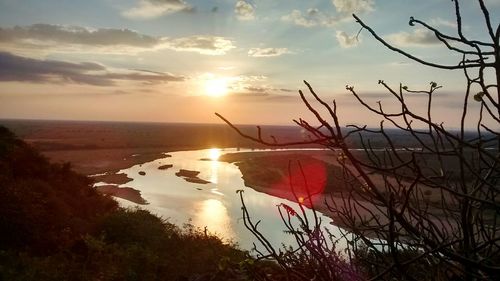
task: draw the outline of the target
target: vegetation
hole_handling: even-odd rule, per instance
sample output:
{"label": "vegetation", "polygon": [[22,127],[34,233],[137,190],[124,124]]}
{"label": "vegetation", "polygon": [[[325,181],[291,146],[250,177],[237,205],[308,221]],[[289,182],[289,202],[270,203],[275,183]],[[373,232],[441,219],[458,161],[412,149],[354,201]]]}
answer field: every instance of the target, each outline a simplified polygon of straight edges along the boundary
{"label": "vegetation", "polygon": [[[420,58],[388,43],[357,16],[353,15],[362,30],[366,30],[384,46],[418,63],[437,69],[461,71],[465,76],[463,96],[456,96],[462,101],[459,131],[449,130],[446,126],[433,118],[433,98],[442,87],[431,81],[427,90],[411,89],[403,84],[394,87],[382,80],[378,82],[399,107],[395,110],[386,109],[382,103],[372,106],[362,98],[352,86],[345,87],[365,110],[372,112],[382,120],[378,129],[349,124],[350,131],[343,130],[335,101],[327,103],[305,82],[314,102],[310,102],[303,92],[298,91],[308,110],[316,117],[315,123],[301,119],[294,122],[309,132],[310,139],[302,142],[280,142],[264,136],[259,127],[257,136],[246,134],[219,114],[216,114],[241,135],[260,143],[275,146],[306,144],[318,144],[337,153],[337,161],[351,188],[344,192],[339,200],[331,200],[328,207],[354,235],[346,233],[342,238],[346,240],[352,266],[361,265],[357,270],[373,280],[498,280],[500,276],[500,96],[500,26],[494,26],[484,0],[475,1],[484,21],[486,39],[473,39],[464,34],[459,0],[452,1],[456,17],[457,34],[445,34],[424,21],[411,17],[409,24],[430,31],[457,59],[456,64],[445,64]],[[317,218],[308,220],[306,214],[281,205],[280,210],[285,225],[298,242],[299,247],[282,254],[269,246],[266,238],[262,236],[244,208],[244,216],[248,227],[266,248],[267,252],[261,253],[261,259],[275,259],[289,274],[293,280],[338,280],[340,262],[326,262],[333,252],[336,238],[324,233]],[[407,95],[421,95],[427,98],[427,107],[424,113],[407,100]],[[386,129],[386,123],[414,139],[403,144]],[[352,152],[349,145],[352,136],[356,136],[364,149],[364,155],[360,156]],[[369,134],[383,140],[385,150],[375,150]],[[296,272],[293,265],[305,260],[310,261],[306,270]],[[292,219],[298,221],[298,227],[289,223]],[[466,132],[472,122],[473,133]],[[327,112],[327,118],[320,112]],[[304,182],[309,179],[305,173]]]}
{"label": "vegetation", "polygon": [[157,217],[144,210],[126,210],[119,208],[114,200],[99,193],[93,188],[89,179],[73,172],[68,164],[62,165],[52,164],[5,128],[0,126],[0,280],[252,280],[256,275],[279,274],[273,263],[256,263],[243,251],[232,245],[225,244],[217,237],[196,229],[190,225],[180,228]]}
{"label": "vegetation", "polygon": [[90,187],[91,181],[85,177],[72,172],[69,164],[60,165],[48,163],[46,159],[16,137],[4,127],[0,127],[0,223],[2,231],[0,233],[0,249],[5,250],[15,249],[28,251],[37,254],[45,254],[71,246],[80,236],[93,230],[101,217],[116,209],[118,205],[112,200],[102,196]]}

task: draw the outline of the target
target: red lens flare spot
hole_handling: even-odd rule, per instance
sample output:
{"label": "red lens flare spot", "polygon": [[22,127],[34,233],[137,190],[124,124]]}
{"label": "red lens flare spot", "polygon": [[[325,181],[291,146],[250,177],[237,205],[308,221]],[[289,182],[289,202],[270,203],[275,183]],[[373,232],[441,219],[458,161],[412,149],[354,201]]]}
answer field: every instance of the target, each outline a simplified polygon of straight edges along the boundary
{"label": "red lens flare spot", "polygon": [[310,195],[311,196],[323,193],[327,182],[327,170],[323,161],[308,157],[304,157],[290,162],[290,168],[285,170],[280,181],[273,185],[273,189],[278,189],[294,193],[295,199],[298,202],[304,204],[308,204]]}

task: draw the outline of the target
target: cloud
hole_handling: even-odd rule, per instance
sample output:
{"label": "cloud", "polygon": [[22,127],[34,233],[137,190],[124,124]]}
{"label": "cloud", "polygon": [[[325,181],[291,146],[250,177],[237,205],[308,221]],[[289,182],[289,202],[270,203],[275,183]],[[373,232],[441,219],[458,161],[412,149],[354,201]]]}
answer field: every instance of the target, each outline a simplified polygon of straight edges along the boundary
{"label": "cloud", "polygon": [[331,16],[323,13],[315,8],[310,8],[304,13],[299,10],[293,10],[290,14],[282,16],[281,19],[283,21],[290,22],[296,25],[305,27],[324,26],[332,26],[336,24],[341,20],[340,18]]}
{"label": "cloud", "polygon": [[164,83],[176,81],[184,81],[186,77],[180,76],[176,76],[168,73],[164,73],[140,70],[124,71],[113,71],[100,64],[92,62],[87,62],[77,63],[55,60],[46,60],[29,58],[15,55],[5,52],[0,52],[0,81],[11,81],[41,83],[69,83],[84,84],[98,86],[110,86],[115,84],[115,80],[121,80],[134,81],[146,83]]}
{"label": "cloud", "polygon": [[265,76],[259,75],[244,74],[236,76],[217,76],[212,73],[205,73],[192,78],[200,83],[204,83],[207,81],[222,79],[226,82],[229,94],[223,99],[241,102],[258,102],[281,101],[297,101],[297,96],[284,93],[296,92],[290,89],[277,87],[270,85],[264,82],[269,79]]}
{"label": "cloud", "polygon": [[360,41],[361,41],[358,36],[354,35],[351,36],[346,33],[347,32],[341,31],[337,31],[336,34],[336,38],[342,48],[349,48],[357,46]]}
{"label": "cloud", "polygon": [[360,14],[367,13],[368,13],[374,10],[374,4],[373,0],[332,0],[332,4],[333,4],[337,12],[338,13],[349,17],[354,13]]}
{"label": "cloud", "polygon": [[252,57],[275,57],[280,56],[286,54],[290,54],[291,52],[286,48],[253,48],[248,51],[248,55]]}
{"label": "cloud", "polygon": [[282,99],[291,98],[296,99],[296,96],[294,94],[293,96],[280,94],[279,93],[287,92],[287,93],[296,91],[290,89],[278,88],[268,85],[264,84],[260,82],[256,85],[251,82],[249,83],[245,81],[236,79],[232,84],[230,88],[234,95],[241,97],[265,98],[269,100],[272,99]]}
{"label": "cloud", "polygon": [[239,81],[248,83],[257,82],[262,83],[262,82],[267,80],[269,78],[263,75],[240,75],[236,77],[236,80]]}
{"label": "cloud", "polygon": [[10,28],[0,28],[0,46],[25,49],[48,49],[52,48],[68,50],[77,49],[79,45],[85,48],[90,47],[103,50],[108,49],[120,52],[127,50],[150,49],[157,47],[162,43],[162,39],[138,33],[129,29],[107,29],[109,28],[93,29],[76,26],[69,26],[45,24],[35,24],[27,26],[17,26]]}
{"label": "cloud", "polygon": [[172,49],[178,51],[190,51],[197,52],[201,54],[218,55],[224,54],[229,50],[235,48],[230,40],[220,37],[208,35],[200,35],[188,37],[173,38],[149,36],[129,29],[116,29],[104,28],[94,29],[76,26],[69,26],[45,24],[36,24],[27,26],[17,26],[10,28],[0,28],[0,47],[5,50],[9,50],[14,52],[22,50],[39,50],[37,51],[47,50],[63,52],[98,53],[121,54],[135,54],[139,52],[149,51],[153,51],[161,49]]}
{"label": "cloud", "polygon": [[387,64],[388,66],[395,67],[400,67],[411,66],[414,64],[410,62],[397,61],[393,61],[395,62],[391,62]]}
{"label": "cloud", "polygon": [[190,37],[178,38],[170,41],[168,44],[168,48],[178,51],[186,51],[197,52],[201,54],[212,55],[222,55],[226,54],[230,50],[235,48],[235,47],[232,41],[224,38],[225,37],[209,36],[192,36]]}
{"label": "cloud", "polygon": [[234,10],[238,19],[246,21],[255,19],[255,11],[253,6],[249,3],[241,0],[236,3],[235,8]]}
{"label": "cloud", "polygon": [[457,25],[456,21],[452,21],[443,19],[438,17],[439,18],[432,19],[430,22],[430,24],[436,27],[439,26],[441,26],[455,28],[457,27]]}
{"label": "cloud", "polygon": [[351,18],[352,13],[363,14],[368,13],[374,10],[374,4],[373,0],[332,0],[332,3],[336,10],[336,15],[330,15],[321,11],[316,8],[309,8],[304,12],[295,9],[289,14],[281,17],[282,21],[290,22],[296,25],[306,27],[311,27],[320,26],[329,27],[337,25],[339,23]]}
{"label": "cloud", "polygon": [[136,6],[122,12],[122,16],[126,17],[130,19],[137,19],[141,20],[150,19],[156,18],[161,16],[181,11],[187,11],[192,9],[192,7],[182,0],[139,0]]}
{"label": "cloud", "polygon": [[244,87],[245,90],[247,90],[252,93],[266,93],[269,89],[265,87],[248,86]]}
{"label": "cloud", "polygon": [[296,95],[288,95],[278,94],[275,92],[288,92],[282,90],[267,86],[245,86],[242,90],[229,96],[239,99],[245,99],[248,101],[260,102],[279,101],[289,102],[290,101],[295,102],[299,100]]}
{"label": "cloud", "polygon": [[415,46],[420,47],[431,46],[436,44],[440,44],[440,41],[435,37],[434,33],[422,28],[418,28],[411,33],[406,32],[402,32],[393,34],[387,36],[387,40],[391,43],[398,46]]}
{"label": "cloud", "polygon": [[229,95],[224,98],[228,100],[236,102],[250,102],[261,103],[259,102],[267,103],[272,101],[277,102],[297,102],[297,97],[295,96],[273,94],[266,92],[256,92],[247,91],[243,92],[236,92]]}

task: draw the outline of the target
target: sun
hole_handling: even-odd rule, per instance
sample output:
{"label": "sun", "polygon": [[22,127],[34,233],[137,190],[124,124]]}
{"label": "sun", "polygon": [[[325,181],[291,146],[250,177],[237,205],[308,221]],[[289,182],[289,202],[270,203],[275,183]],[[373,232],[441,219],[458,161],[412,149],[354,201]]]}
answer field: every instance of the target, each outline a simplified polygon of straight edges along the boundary
{"label": "sun", "polygon": [[206,95],[214,97],[218,97],[227,95],[228,91],[228,84],[226,79],[222,78],[218,78],[216,79],[212,79],[206,80],[205,85],[205,91]]}

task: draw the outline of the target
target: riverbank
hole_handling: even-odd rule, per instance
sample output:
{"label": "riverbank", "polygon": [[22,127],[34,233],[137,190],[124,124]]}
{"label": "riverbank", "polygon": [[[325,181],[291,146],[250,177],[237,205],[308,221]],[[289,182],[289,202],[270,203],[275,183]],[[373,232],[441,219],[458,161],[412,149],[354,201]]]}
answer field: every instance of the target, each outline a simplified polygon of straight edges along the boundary
{"label": "riverbank", "polygon": [[[340,219],[340,214],[333,209],[347,209],[348,202],[342,197],[349,193],[354,188],[360,188],[361,184],[356,179],[347,177],[343,172],[340,164],[336,161],[338,154],[329,150],[310,150],[260,151],[224,154],[218,160],[231,163],[239,167],[246,186],[250,187],[254,190],[292,201],[301,203],[305,206],[316,210],[333,219],[335,225],[344,228],[349,226]],[[369,217],[380,212],[372,204],[365,202],[360,198],[356,198],[364,205],[364,209],[359,210],[358,216]]]}
{"label": "riverbank", "polygon": [[[366,200],[363,195],[363,186],[359,179],[346,175],[340,162],[345,160],[340,158],[340,154],[329,150],[305,149],[304,150],[262,151],[224,154],[218,160],[235,164],[240,170],[246,186],[258,191],[302,204],[309,208],[313,208],[326,216],[330,217],[335,225],[348,230],[355,228],[364,229],[365,237],[376,238],[373,226],[360,225],[361,220],[368,221],[378,218],[377,226],[388,225],[388,217],[384,207],[375,205],[371,202]],[[415,187],[423,194],[428,214],[433,216],[432,220],[444,230],[452,230],[449,219],[440,207],[444,195],[425,185],[419,185]],[[379,188],[379,192],[384,193],[387,185],[398,186],[410,186],[411,182],[404,180],[397,181],[392,177],[376,173],[369,173],[370,180]],[[351,151],[357,157],[363,157],[363,151]],[[346,161],[345,168],[354,170],[352,165]]]}
{"label": "riverbank", "polygon": [[[165,157],[167,156],[165,152],[173,150],[165,147],[160,147],[156,148],[135,148],[101,149],[62,150],[58,151],[41,151],[42,154],[53,162],[60,163],[70,162],[74,170],[87,176],[99,174],[113,174],[118,171],[136,165],[145,163]],[[107,178],[113,182],[105,181],[109,183],[120,183],[115,179]]]}

